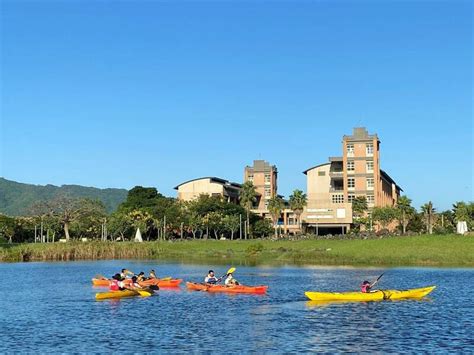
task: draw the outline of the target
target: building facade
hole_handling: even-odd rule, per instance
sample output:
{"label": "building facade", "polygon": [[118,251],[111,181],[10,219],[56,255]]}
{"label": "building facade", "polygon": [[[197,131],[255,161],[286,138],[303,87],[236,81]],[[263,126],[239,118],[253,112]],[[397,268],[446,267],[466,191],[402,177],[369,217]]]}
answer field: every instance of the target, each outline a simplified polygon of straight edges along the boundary
{"label": "building facade", "polygon": [[354,128],[352,135],[343,136],[342,145],[342,156],[329,158],[329,162],[307,169],[304,173],[307,177],[307,206],[303,214],[303,219],[306,226],[311,229],[325,229],[331,232],[347,232],[352,222],[352,202],[357,195],[366,197],[369,209],[374,207],[395,206],[402,190],[389,175],[380,168],[380,142],[376,134],[369,134],[365,128]]}
{"label": "building facade", "polygon": [[220,196],[229,202],[234,203],[238,203],[241,184],[236,183],[216,177],[203,177],[184,182],[173,189],[178,190],[177,199],[183,201],[189,201],[198,198],[202,193],[210,196]]}
{"label": "building facade", "polygon": [[263,213],[267,210],[269,200],[277,195],[277,182],[278,172],[276,166],[269,163],[263,160],[254,160],[253,166],[246,166],[244,170],[244,182],[251,181],[255,187],[258,195],[256,204],[254,209],[258,212]]}

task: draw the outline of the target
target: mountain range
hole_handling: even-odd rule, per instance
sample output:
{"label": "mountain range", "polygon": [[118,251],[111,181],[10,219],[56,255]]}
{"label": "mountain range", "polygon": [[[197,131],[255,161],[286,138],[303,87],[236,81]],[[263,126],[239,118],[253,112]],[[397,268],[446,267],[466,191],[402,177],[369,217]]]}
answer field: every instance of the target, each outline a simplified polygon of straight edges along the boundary
{"label": "mountain range", "polygon": [[37,185],[21,183],[0,177],[0,213],[12,216],[19,216],[28,215],[30,207],[37,201],[47,201],[63,195],[73,198],[88,198],[97,199],[103,202],[108,212],[114,211],[120,203],[126,199],[128,191],[124,189],[110,188],[102,189],[77,185],[65,185],[59,186],[49,185]]}

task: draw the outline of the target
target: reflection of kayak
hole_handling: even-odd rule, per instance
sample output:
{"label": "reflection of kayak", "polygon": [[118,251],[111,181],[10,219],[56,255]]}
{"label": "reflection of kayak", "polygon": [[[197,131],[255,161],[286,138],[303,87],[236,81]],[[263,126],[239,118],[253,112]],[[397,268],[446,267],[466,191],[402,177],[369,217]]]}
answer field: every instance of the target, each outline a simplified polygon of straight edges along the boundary
{"label": "reflection of kayak", "polygon": [[436,286],[432,286],[430,287],[406,290],[378,290],[370,293],[354,292],[333,293],[319,292],[305,292],[305,294],[310,300],[315,301],[367,301],[390,300],[404,299],[417,298],[421,298],[427,295],[434,290]]}
{"label": "reflection of kayak", "polygon": [[[143,287],[155,285],[161,287],[179,287],[179,286],[182,281],[182,279],[150,279],[140,282],[139,281],[140,286],[144,286]],[[100,279],[94,278],[93,277],[92,282],[94,286],[99,286],[108,287],[110,284],[111,280],[107,279]],[[131,279],[127,279],[122,282],[124,282],[126,286],[127,285],[131,283]]]}
{"label": "reflection of kayak", "polygon": [[187,282],[186,285],[189,290],[204,291],[218,293],[216,292],[235,293],[242,293],[259,294],[263,294],[267,292],[268,286],[254,286],[234,285],[230,286],[218,285],[214,285],[198,283]]}
{"label": "reflection of kayak", "polygon": [[141,289],[139,290],[128,290],[116,291],[104,292],[96,293],[95,297],[96,299],[97,300],[122,298],[139,296],[143,297],[147,297],[153,295],[153,291],[149,289]]}

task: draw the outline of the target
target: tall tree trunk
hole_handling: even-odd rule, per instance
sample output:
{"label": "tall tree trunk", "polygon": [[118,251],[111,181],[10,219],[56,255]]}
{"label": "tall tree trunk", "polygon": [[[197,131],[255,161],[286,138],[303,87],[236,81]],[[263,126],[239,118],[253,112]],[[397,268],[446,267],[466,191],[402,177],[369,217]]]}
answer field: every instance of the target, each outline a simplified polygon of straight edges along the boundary
{"label": "tall tree trunk", "polygon": [[278,239],[278,236],[277,225],[274,225],[275,238]]}
{"label": "tall tree trunk", "polygon": [[405,235],[406,233],[406,218],[405,211],[402,211],[402,234]]}
{"label": "tall tree trunk", "polygon": [[231,240],[234,240],[234,230],[231,230]]}
{"label": "tall tree trunk", "polygon": [[64,225],[64,229],[66,240],[68,241],[70,240],[69,229],[69,222],[65,222]]}
{"label": "tall tree trunk", "polygon": [[250,212],[247,208],[247,220],[246,222],[247,226],[245,235],[245,239],[248,239],[248,235],[250,230],[249,226],[250,228],[249,217]]}

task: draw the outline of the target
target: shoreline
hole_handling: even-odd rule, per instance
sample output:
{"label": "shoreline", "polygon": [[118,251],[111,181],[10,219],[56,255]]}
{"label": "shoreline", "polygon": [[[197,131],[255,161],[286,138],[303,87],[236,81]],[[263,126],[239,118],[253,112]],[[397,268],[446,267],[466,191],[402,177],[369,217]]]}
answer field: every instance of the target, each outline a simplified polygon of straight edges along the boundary
{"label": "shoreline", "polygon": [[237,240],[233,241],[199,240],[158,241],[140,243],[126,242],[77,242],[36,244],[0,245],[0,262],[15,262],[101,260],[129,259],[134,260],[155,260],[175,262],[187,262],[212,264],[259,265],[331,266],[398,267],[402,266],[421,267],[474,267],[474,238],[470,236],[448,235],[424,235],[422,236],[397,236],[366,240],[356,239],[345,240],[311,239],[293,241],[283,240]]}

